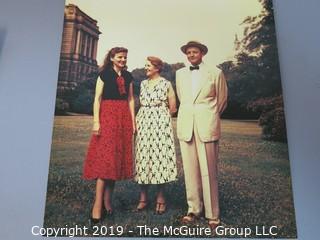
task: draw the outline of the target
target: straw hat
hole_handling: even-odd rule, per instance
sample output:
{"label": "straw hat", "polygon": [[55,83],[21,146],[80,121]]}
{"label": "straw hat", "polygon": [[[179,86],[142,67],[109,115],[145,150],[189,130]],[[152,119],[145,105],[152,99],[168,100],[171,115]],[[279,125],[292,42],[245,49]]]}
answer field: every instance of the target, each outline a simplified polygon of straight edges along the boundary
{"label": "straw hat", "polygon": [[186,54],[187,49],[190,47],[195,47],[199,48],[204,55],[208,52],[208,47],[203,44],[197,41],[189,41],[188,43],[184,45],[180,48],[183,53]]}

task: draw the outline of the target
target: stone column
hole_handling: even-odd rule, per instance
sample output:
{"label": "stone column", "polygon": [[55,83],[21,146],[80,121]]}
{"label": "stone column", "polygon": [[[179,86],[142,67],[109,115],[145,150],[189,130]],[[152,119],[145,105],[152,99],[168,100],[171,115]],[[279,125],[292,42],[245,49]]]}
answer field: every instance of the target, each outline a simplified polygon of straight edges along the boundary
{"label": "stone column", "polygon": [[84,42],[83,53],[82,52],[83,56],[86,56],[86,52],[87,42],[87,34],[84,33],[83,35],[84,39],[83,40]]}
{"label": "stone column", "polygon": [[97,39],[94,39],[94,44],[93,55],[93,59],[96,60],[97,48],[97,41],[98,43]]}
{"label": "stone column", "polygon": [[88,58],[91,60],[92,58],[92,38],[90,35],[88,40],[89,40]]}
{"label": "stone column", "polygon": [[80,33],[79,47],[79,55],[83,55],[83,51],[82,47],[84,38],[84,35],[82,31],[80,29],[81,35]]}
{"label": "stone column", "polygon": [[76,43],[75,54],[79,54],[80,50],[80,46],[81,34],[81,30],[79,29],[77,29]]}
{"label": "stone column", "polygon": [[95,41],[94,37],[92,37],[92,41],[91,50],[91,59],[95,60],[94,57],[94,49]]}

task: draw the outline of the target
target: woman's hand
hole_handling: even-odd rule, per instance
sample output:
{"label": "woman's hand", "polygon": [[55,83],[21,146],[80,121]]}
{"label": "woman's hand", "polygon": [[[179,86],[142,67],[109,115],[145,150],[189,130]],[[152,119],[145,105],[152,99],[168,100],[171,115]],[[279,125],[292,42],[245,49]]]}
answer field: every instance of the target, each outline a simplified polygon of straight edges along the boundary
{"label": "woman's hand", "polygon": [[100,135],[100,123],[98,122],[94,122],[92,131],[94,135]]}
{"label": "woman's hand", "polygon": [[132,123],[133,134],[137,133],[136,132],[136,125],[134,120]]}

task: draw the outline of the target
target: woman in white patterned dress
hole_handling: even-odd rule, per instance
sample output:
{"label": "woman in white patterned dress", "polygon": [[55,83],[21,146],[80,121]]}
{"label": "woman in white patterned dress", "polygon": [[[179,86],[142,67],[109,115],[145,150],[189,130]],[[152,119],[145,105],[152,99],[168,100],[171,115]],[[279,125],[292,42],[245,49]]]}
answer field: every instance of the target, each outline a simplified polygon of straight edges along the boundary
{"label": "woman in white patterned dress", "polygon": [[141,82],[140,93],[140,102],[141,106],[136,117],[137,131],[135,154],[136,168],[135,180],[139,183],[141,188],[139,203],[136,210],[142,210],[146,208],[148,204],[148,198],[147,193],[149,184],[157,184],[156,206],[155,210],[157,214],[161,214],[165,212],[166,208],[166,200],[164,194],[164,184],[176,180],[177,176],[176,159],[173,132],[171,120],[171,114],[176,112],[176,97],[170,82],[159,75],[163,67],[163,62],[158,57],[148,57],[145,68],[148,79]]}

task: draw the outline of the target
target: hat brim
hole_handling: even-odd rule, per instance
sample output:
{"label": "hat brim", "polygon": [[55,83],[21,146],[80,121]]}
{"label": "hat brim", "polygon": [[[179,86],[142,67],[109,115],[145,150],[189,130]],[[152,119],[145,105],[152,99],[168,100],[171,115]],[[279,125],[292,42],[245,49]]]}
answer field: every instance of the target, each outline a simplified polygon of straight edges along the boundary
{"label": "hat brim", "polygon": [[208,48],[205,45],[197,43],[189,43],[185,45],[184,45],[180,48],[183,53],[186,54],[187,49],[191,47],[195,47],[200,49],[200,50],[204,55],[208,52]]}

